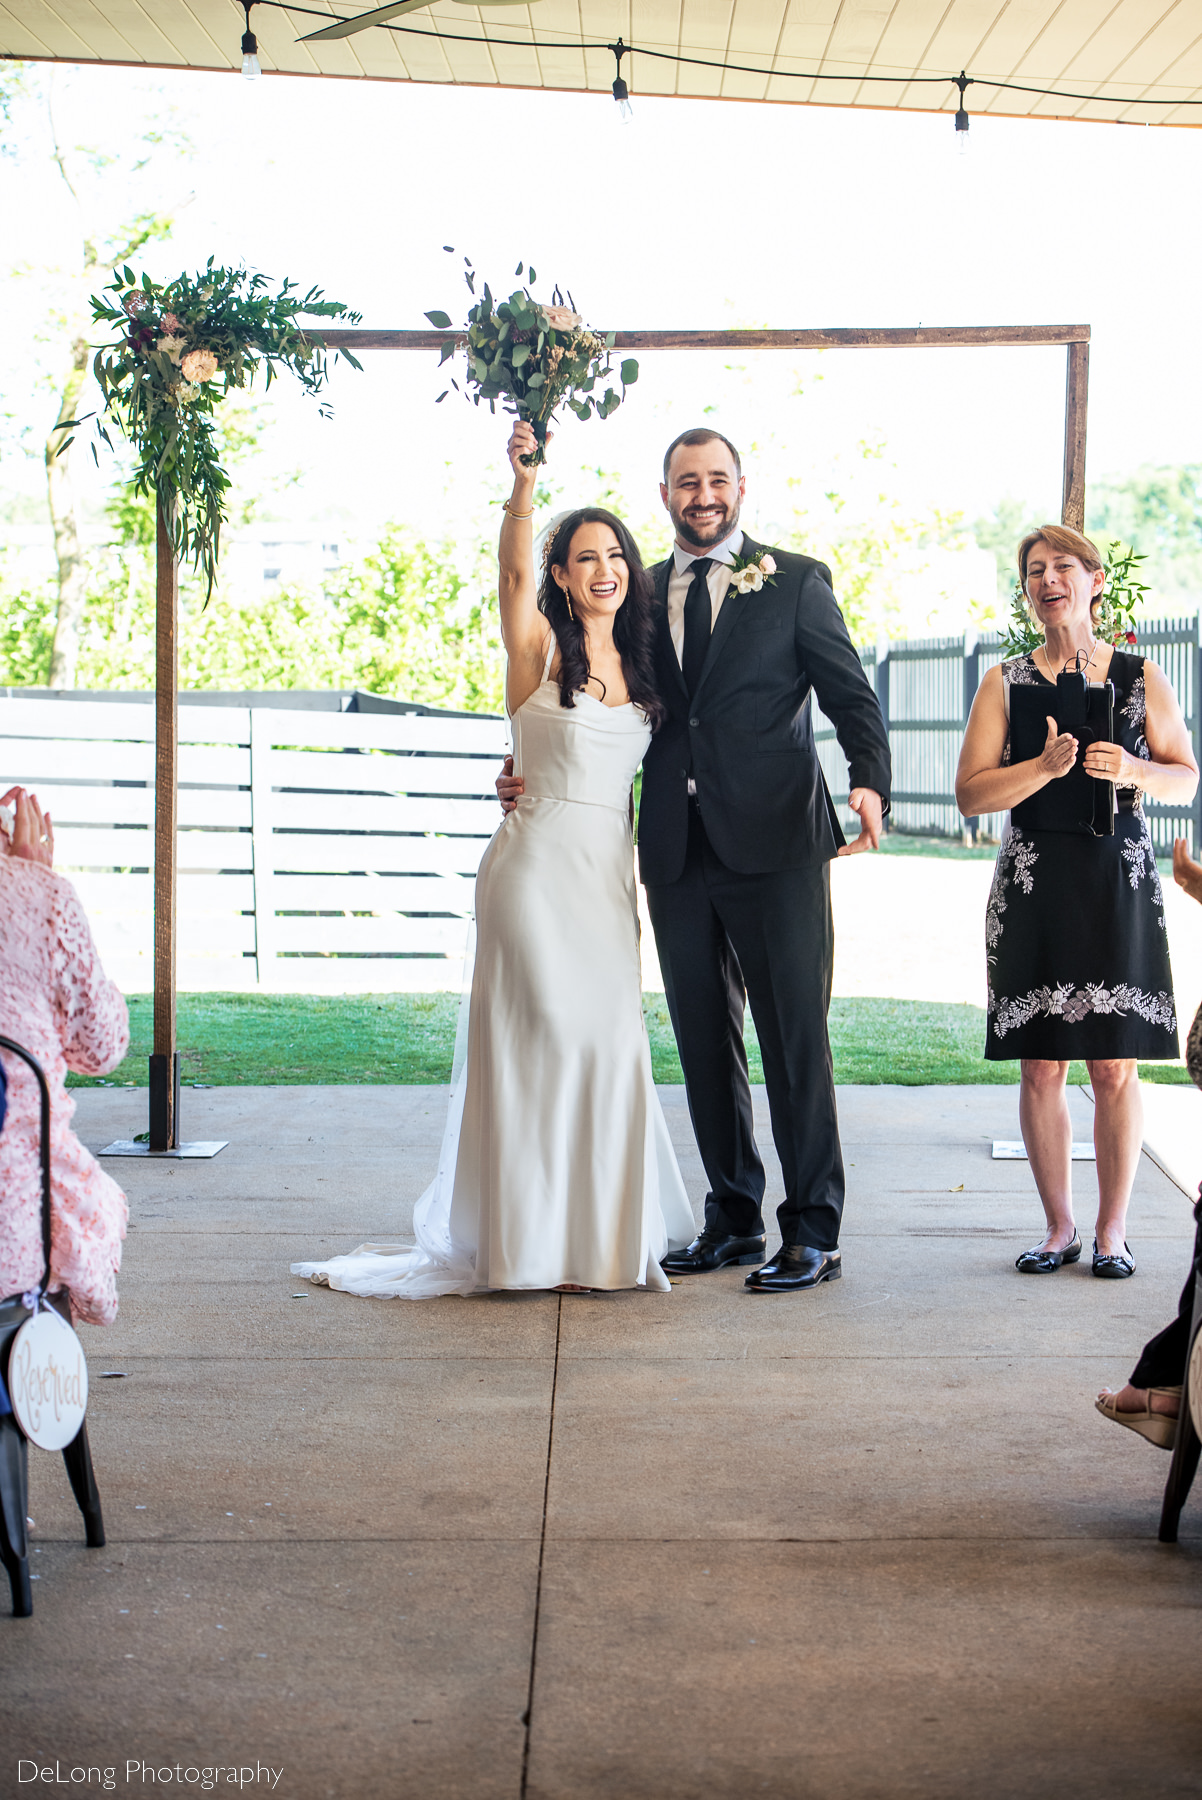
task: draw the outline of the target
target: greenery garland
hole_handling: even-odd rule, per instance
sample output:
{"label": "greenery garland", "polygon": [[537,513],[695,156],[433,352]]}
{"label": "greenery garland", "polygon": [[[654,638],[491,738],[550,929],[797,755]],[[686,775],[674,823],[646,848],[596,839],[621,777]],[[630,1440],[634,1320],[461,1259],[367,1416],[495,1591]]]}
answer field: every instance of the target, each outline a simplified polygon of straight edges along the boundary
{"label": "greenery garland", "polygon": [[[1102,594],[1102,603],[1095,629],[1098,640],[1117,646],[1123,642],[1130,647],[1138,643],[1134,614],[1150,588],[1139,579],[1139,566],[1146,561],[1146,555],[1137,553],[1133,547],[1114,539],[1104,553],[1103,562],[1106,578]],[[1020,583],[1016,580],[1011,597],[1011,612],[1002,639],[1002,654],[1008,658],[1030,653],[1043,644],[1045,635],[1033,616]]]}
{"label": "greenery garland", "polygon": [[[317,395],[328,380],[328,363],[321,341],[308,336],[298,322],[302,315],[358,323],[361,315],[323,296],[316,286],[302,295],[289,280],[274,294],[265,276],[240,268],[215,267],[212,257],[203,271],[161,285],[125,266],[92,302],[94,320],[116,327],[116,340],[98,350],[92,367],[108,415],[115,420],[138,457],[132,483],[138,493],[156,497],[177,555],[204,572],[207,596],[214,587],[229,478],[221,464],[215,417],[218,405],[231,389],[248,387],[262,365],[268,388],[280,367],[292,370],[308,394]],[[335,352],[357,369],[362,367],[350,351]],[[103,422],[97,422],[98,434],[113,448]]]}
{"label": "greenery garland", "polygon": [[[593,412],[603,421],[619,406],[638,375],[637,359],[623,359],[619,369],[620,394],[609,386],[599,398],[594,392],[597,382],[610,374],[615,332],[601,335],[586,327],[573,302],[555,287],[551,304],[536,301],[525,286],[497,303],[486,281],[483,294],[469,310],[465,336],[448,340],[442,347],[440,362],[444,363],[460,348],[464,349],[467,367],[464,379],[474,405],[485,399],[494,413],[498,398],[534,429],[537,451],[520,459],[530,467],[546,462],[545,446],[555,407],[564,402],[583,421]],[[452,321],[445,311],[431,310],[425,315],[437,329],[449,329]],[[465,282],[474,297],[476,272],[465,256]],[[527,273],[532,284],[538,279],[532,266]],[[521,278],[524,264],[520,261],[514,274]],[[446,399],[448,389],[436,401]]]}

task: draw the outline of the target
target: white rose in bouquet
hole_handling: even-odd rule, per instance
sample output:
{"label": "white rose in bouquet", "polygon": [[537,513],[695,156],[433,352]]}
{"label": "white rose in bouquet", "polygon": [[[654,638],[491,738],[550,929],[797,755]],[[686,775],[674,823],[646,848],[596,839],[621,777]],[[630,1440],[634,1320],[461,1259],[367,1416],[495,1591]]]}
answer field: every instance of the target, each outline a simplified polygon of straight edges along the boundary
{"label": "white rose in bouquet", "polygon": [[551,328],[558,331],[573,331],[583,323],[583,317],[569,307],[561,305],[543,306],[542,310]]}

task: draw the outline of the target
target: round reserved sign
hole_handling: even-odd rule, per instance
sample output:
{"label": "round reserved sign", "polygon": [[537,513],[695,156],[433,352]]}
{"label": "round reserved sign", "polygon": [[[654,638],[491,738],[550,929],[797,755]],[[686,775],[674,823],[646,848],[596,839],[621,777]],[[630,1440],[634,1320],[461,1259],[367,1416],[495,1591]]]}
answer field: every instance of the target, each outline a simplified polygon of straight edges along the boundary
{"label": "round reserved sign", "polygon": [[30,1318],[14,1335],[6,1378],[13,1411],[26,1438],[46,1450],[62,1450],[75,1439],[85,1418],[88,1389],[87,1369],[83,1348],[73,1329],[52,1309],[43,1309]]}

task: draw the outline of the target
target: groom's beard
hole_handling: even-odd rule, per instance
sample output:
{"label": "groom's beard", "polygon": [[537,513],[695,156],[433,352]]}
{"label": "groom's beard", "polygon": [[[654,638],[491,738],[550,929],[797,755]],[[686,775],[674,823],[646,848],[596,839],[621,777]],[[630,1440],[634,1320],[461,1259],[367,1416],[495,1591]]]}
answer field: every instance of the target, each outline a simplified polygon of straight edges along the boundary
{"label": "groom's beard", "polygon": [[670,513],[679,538],[696,550],[706,550],[732,534],[738,525],[741,507],[736,503],[734,507],[725,511],[720,519],[708,524],[698,524],[690,520],[683,511]]}

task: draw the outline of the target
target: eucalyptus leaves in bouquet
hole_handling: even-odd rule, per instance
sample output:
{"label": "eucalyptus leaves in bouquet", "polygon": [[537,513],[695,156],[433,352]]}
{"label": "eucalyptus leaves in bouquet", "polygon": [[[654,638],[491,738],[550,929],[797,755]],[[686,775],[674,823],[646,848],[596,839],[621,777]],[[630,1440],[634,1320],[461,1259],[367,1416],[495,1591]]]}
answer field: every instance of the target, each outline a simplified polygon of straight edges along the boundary
{"label": "eucalyptus leaves in bouquet", "polygon": [[[1117,646],[1133,646],[1138,642],[1134,614],[1150,588],[1140,580],[1140,567],[1147,558],[1119,540],[1113,540],[1102,555],[1106,579],[1095,630],[1098,640]],[[1043,644],[1043,632],[1034,618],[1020,583],[1016,581],[1011,598],[1011,612],[1002,639],[1002,656],[1009,658],[1032,652]]]}
{"label": "eucalyptus leaves in bouquet", "polygon": [[[275,293],[264,275],[216,266],[211,258],[203,271],[161,285],[125,266],[92,302],[94,321],[113,326],[116,338],[98,350],[92,367],[108,416],[114,419],[138,457],[132,481],[136,492],[156,496],[177,557],[203,570],[208,594],[214,586],[229,478],[220,461],[216,416],[218,406],[230,389],[247,387],[262,366],[267,388],[282,368],[292,371],[308,394],[317,395],[328,380],[328,363],[321,340],[308,335],[299,322],[302,317],[359,322],[360,316],[314,287],[304,294],[289,280]],[[335,352],[357,369],[362,367],[348,350]],[[97,432],[111,448],[113,443],[101,420]]]}
{"label": "eucalyptus leaves in bouquet", "polygon": [[[465,335],[446,340],[439,360],[444,364],[462,347],[466,359],[465,388],[474,405],[486,400],[495,413],[497,400],[532,427],[537,443],[537,451],[521,460],[530,467],[546,462],[545,445],[556,409],[562,402],[583,421],[595,413],[602,421],[615,411],[638,376],[638,362],[631,357],[622,361],[617,375],[621,393],[609,386],[598,396],[596,386],[611,375],[615,332],[600,335],[585,325],[571,298],[555,287],[551,304],[535,300],[527,287],[521,287],[504,300],[496,301],[486,282],[481,296],[469,310]],[[449,330],[452,321],[446,312],[433,309],[425,315],[437,329]],[[476,293],[476,271],[465,256],[465,280],[473,297]],[[526,276],[532,286],[538,278],[532,266]],[[524,266],[520,261],[514,275],[522,277]],[[456,380],[451,381],[456,391],[463,392]],[[440,403],[450,390],[437,396]]]}

